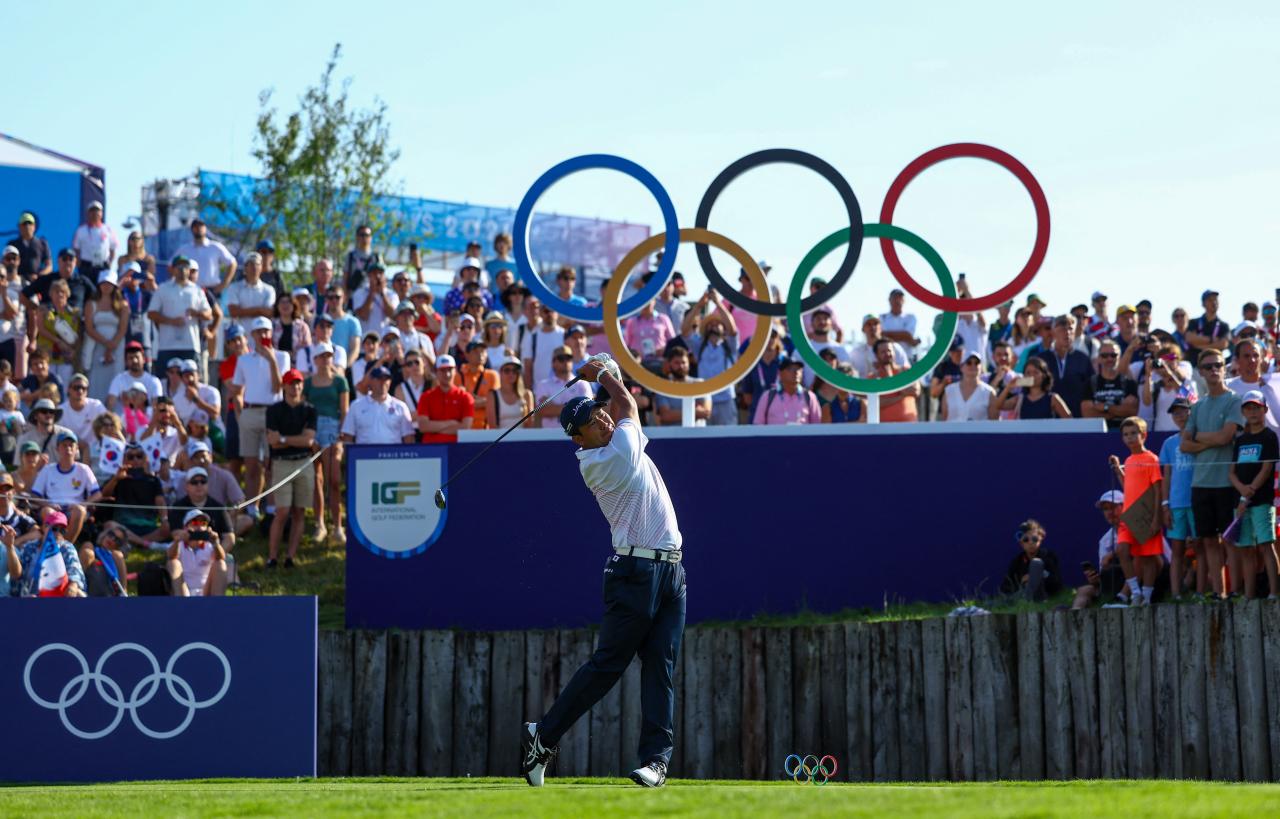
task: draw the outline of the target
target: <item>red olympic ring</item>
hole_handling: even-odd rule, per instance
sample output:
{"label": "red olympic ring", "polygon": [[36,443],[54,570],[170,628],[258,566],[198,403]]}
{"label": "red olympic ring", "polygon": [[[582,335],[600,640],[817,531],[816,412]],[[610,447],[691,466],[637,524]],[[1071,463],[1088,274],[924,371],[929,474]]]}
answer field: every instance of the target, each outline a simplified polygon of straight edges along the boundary
{"label": "red olympic ring", "polygon": [[893,276],[903,288],[915,298],[936,309],[955,312],[970,312],[992,308],[1009,300],[1023,289],[1034,278],[1046,257],[1050,230],[1049,210],[1045,194],[1036,179],[1026,167],[1011,155],[991,146],[975,143],[958,143],[939,147],[925,153],[908,164],[893,181],[883,202],[880,218],[882,224],[891,224],[894,211],[901,195],[908,184],[924,170],[942,161],[959,157],[981,158],[996,163],[1010,172],[1021,182],[1031,196],[1036,215],[1036,237],[1030,258],[1021,272],[1004,287],[986,296],[964,299],[935,294],[913,279],[902,264],[893,241],[887,238],[880,238],[882,254]]}

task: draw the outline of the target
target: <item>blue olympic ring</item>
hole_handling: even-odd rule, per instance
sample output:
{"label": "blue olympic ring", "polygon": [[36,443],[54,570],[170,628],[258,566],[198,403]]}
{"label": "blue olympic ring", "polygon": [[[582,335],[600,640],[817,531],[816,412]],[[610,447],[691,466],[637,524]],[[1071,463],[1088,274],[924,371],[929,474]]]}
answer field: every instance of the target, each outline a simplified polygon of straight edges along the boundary
{"label": "blue olympic ring", "polygon": [[[834,777],[838,770],[838,763],[835,757],[828,754],[820,758],[812,754],[808,754],[802,757],[796,754],[789,754],[784,761],[783,771],[785,775],[797,782],[801,782],[801,774],[805,775],[809,784],[824,785]],[[829,770],[826,764],[828,759],[832,763]],[[795,766],[791,767],[794,759]]]}
{"label": "blue olympic ring", "polygon": [[529,233],[533,209],[539,199],[555,182],[578,171],[600,168],[616,170],[642,183],[656,200],[662,212],[666,238],[663,249],[663,257],[658,269],[647,285],[622,302],[618,309],[620,319],[634,314],[660,293],[673,271],[679,246],[679,225],[674,205],[660,182],[643,167],[622,157],[606,154],[589,154],[570,158],[554,166],[537,179],[526,193],[517,209],[513,226],[513,252],[521,282],[545,304],[564,316],[577,321],[599,323],[603,322],[603,308],[599,305],[591,306],[577,305],[562,299],[548,288],[535,269],[529,251]]}

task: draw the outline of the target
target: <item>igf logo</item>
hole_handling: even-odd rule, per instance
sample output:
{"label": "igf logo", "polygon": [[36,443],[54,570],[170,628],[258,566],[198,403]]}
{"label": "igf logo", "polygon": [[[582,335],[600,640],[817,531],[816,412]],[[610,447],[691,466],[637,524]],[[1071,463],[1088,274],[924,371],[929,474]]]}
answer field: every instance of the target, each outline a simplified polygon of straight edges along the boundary
{"label": "igf logo", "polygon": [[420,481],[406,481],[404,482],[387,482],[379,483],[375,481],[372,485],[372,500],[373,504],[394,505],[400,505],[404,503],[406,498],[420,495]]}

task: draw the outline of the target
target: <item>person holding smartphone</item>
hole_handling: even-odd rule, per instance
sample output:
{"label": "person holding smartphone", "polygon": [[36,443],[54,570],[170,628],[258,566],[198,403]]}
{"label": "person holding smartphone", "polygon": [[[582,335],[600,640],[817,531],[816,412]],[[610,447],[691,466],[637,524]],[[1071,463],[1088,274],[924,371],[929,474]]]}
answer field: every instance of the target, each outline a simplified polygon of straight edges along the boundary
{"label": "person holding smartphone", "polygon": [[210,528],[208,515],[200,509],[191,509],[184,517],[183,528],[178,531],[167,553],[168,568],[172,581],[172,596],[218,596],[225,595],[227,579],[226,555],[214,532]]}
{"label": "person holding smartphone", "polygon": [[988,418],[992,420],[1007,418],[1018,420],[1029,419],[1072,418],[1071,413],[1063,399],[1053,390],[1054,380],[1046,362],[1039,357],[1030,357],[1026,363],[1023,375],[1006,382],[1001,389],[990,401],[988,408]]}

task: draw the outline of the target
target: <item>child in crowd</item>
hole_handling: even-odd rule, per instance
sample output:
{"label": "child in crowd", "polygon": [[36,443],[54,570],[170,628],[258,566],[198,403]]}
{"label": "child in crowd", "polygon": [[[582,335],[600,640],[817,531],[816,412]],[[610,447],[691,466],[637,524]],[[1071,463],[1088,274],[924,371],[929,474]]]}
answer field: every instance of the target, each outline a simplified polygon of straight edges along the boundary
{"label": "child in crowd", "polygon": [[5,464],[13,464],[16,453],[17,440],[26,427],[26,420],[18,408],[18,394],[16,390],[6,390],[0,393],[0,460]]}
{"label": "child in crowd", "polygon": [[1127,579],[1131,605],[1150,606],[1155,583],[1162,567],[1163,548],[1160,461],[1156,455],[1145,448],[1147,426],[1145,420],[1132,415],[1121,423],[1120,431],[1125,444],[1131,453],[1122,466],[1115,455],[1108,459],[1112,468],[1124,483],[1124,504],[1117,530],[1119,545],[1126,546],[1135,572]]}
{"label": "child in crowd", "polygon": [[1229,546],[1229,568],[1234,586],[1242,581],[1246,598],[1255,598],[1259,551],[1266,569],[1270,590],[1269,599],[1277,599],[1277,556],[1275,552],[1275,512],[1272,474],[1280,454],[1280,438],[1266,426],[1267,407],[1264,395],[1260,390],[1251,390],[1240,400],[1246,428],[1235,438],[1229,477],[1232,485],[1240,494],[1236,516],[1239,520],[1239,530],[1233,546]]}
{"label": "child in crowd", "polygon": [[123,413],[125,435],[131,440],[136,440],[136,436],[150,426],[151,416],[149,406],[150,402],[146,387],[140,382],[134,382],[124,394],[125,405]]}
{"label": "child in crowd", "polygon": [[[1171,547],[1170,570],[1171,593],[1174,600],[1181,599],[1182,579],[1186,570],[1184,564],[1187,547],[1195,550],[1196,531],[1191,505],[1191,482],[1194,471],[1195,456],[1180,450],[1181,436],[1175,434],[1166,439],[1161,448],[1159,458],[1162,468],[1163,519],[1167,537]],[[1190,413],[1190,403],[1186,398],[1178,397],[1170,405],[1168,411],[1179,433],[1185,426]],[[1207,571],[1203,561],[1197,561],[1197,592],[1202,592],[1207,586]]]}
{"label": "child in crowd", "polygon": [[6,359],[0,359],[0,392],[12,393],[16,400],[20,401],[20,396],[18,387],[13,382],[13,365]]}

